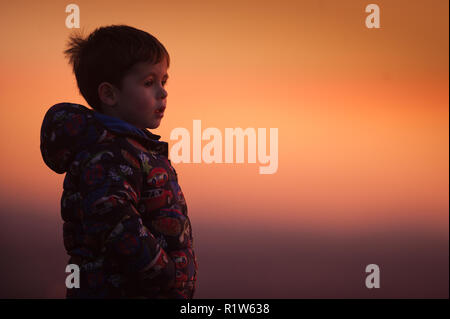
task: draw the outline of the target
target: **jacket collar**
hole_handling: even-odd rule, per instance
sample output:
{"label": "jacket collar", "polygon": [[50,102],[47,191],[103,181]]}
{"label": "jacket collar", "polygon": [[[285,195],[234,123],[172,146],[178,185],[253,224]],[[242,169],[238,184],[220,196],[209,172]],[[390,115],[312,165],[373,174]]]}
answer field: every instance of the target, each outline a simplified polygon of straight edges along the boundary
{"label": "jacket collar", "polygon": [[168,143],[163,141],[159,141],[162,136],[154,134],[145,129],[140,129],[133,125],[125,121],[118,118],[114,117],[95,111],[93,111],[94,117],[104,125],[107,129],[120,135],[125,136],[136,138],[139,142],[143,143],[145,147],[152,150],[162,154],[168,157]]}

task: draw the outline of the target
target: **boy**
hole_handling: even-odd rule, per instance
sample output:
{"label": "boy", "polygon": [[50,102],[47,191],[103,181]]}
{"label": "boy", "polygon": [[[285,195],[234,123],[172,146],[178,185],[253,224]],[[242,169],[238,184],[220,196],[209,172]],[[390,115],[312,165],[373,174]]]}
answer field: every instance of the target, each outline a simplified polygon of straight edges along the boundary
{"label": "boy", "polygon": [[60,103],[53,106],[46,113],[41,130],[41,153],[46,164],[57,173],[66,173],[61,201],[61,215],[64,221],[63,229],[64,245],[70,257],[68,264],[76,264],[80,270],[80,288],[67,288],[66,298],[193,298],[197,274],[197,264],[193,246],[191,226],[184,197],[178,182],[177,174],[168,157],[168,144],[146,129],[156,129],[162,120],[166,106],[167,94],[165,87],[170,59],[165,47],[154,37],[146,32],[124,25],[114,25],[98,28],[85,39],[77,35],[72,35],[65,53],[72,65],[80,92],[93,110],[74,103]]}

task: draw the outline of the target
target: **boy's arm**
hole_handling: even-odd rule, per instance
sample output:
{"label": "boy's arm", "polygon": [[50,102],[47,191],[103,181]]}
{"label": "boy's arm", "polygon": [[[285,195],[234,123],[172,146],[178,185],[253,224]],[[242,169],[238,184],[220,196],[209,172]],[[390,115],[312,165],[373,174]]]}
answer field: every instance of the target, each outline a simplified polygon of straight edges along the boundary
{"label": "boy's arm", "polygon": [[96,248],[98,253],[105,255],[105,262],[111,261],[117,264],[121,272],[136,285],[139,295],[154,297],[162,290],[170,289],[174,285],[175,275],[175,265],[160,246],[155,238],[143,224],[139,213],[136,209],[144,179],[139,169],[129,163],[126,158],[129,154],[119,146],[110,144],[98,146],[90,153],[80,166],[79,184],[83,200],[82,224],[84,232]]}

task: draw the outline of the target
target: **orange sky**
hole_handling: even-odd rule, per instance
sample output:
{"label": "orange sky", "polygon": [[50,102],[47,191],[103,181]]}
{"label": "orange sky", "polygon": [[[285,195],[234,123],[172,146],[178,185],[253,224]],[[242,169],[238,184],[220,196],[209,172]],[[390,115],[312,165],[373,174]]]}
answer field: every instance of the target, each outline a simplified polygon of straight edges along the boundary
{"label": "orange sky", "polygon": [[[202,128],[217,127],[223,132],[225,127],[279,128],[279,168],[275,175],[258,175],[258,164],[176,164],[177,169],[193,221],[205,223],[220,220],[236,220],[247,223],[279,224],[294,228],[299,225],[356,231],[361,228],[391,224],[417,223],[448,233],[448,53],[448,1],[376,1],[381,9],[381,30],[367,29],[364,24],[366,1],[312,1],[213,1],[116,2],[106,1],[79,1],[81,24],[87,34],[100,25],[125,23],[152,33],[165,45],[171,56],[168,107],[160,128],[153,131],[171,144],[170,133],[174,127],[186,127],[192,134],[192,119],[202,119]],[[64,101],[87,104],[79,94],[74,77],[62,53],[70,30],[65,27],[65,1],[14,1],[1,5],[0,33],[3,43],[0,53],[1,127],[0,189],[3,200],[21,200],[26,192],[29,202],[49,208],[49,214],[56,215],[64,177],[51,172],[43,163],[39,150],[39,130],[44,114],[51,105]],[[219,211],[210,210],[211,205],[222,207]]]}

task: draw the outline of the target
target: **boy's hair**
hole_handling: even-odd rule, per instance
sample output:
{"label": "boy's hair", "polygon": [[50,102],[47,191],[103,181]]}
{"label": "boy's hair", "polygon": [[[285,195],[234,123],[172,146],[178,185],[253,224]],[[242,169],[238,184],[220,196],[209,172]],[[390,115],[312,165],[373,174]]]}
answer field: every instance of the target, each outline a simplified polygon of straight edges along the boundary
{"label": "boy's hair", "polygon": [[78,32],[71,35],[67,44],[67,49],[63,52],[73,67],[73,72],[75,75],[80,92],[90,106],[96,110],[101,112],[101,101],[98,95],[98,86],[103,82],[109,82],[121,90],[123,78],[136,63],[145,62],[156,64],[166,58],[168,68],[170,63],[170,58],[168,53],[164,46],[152,35],[144,31],[125,25],[111,25],[95,29],[86,39]]}

